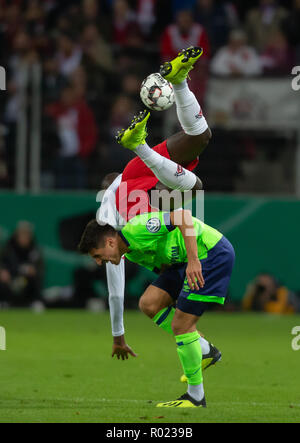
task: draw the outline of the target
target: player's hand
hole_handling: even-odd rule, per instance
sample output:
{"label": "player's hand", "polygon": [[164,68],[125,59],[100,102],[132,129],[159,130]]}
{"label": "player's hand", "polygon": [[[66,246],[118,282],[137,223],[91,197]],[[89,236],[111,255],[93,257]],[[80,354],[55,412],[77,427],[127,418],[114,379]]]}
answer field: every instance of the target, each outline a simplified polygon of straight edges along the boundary
{"label": "player's hand", "polygon": [[134,356],[132,357],[137,357],[137,353],[136,355],[133,350],[126,344],[124,336],[119,336],[121,337],[114,337],[112,352],[112,357],[117,356],[118,360],[121,358],[123,360],[128,359],[129,355]]}
{"label": "player's hand", "polygon": [[202,267],[201,263],[199,259],[195,259],[193,260],[188,262],[186,273],[188,284],[191,290],[199,290],[204,287],[205,283],[205,281],[202,274]]}

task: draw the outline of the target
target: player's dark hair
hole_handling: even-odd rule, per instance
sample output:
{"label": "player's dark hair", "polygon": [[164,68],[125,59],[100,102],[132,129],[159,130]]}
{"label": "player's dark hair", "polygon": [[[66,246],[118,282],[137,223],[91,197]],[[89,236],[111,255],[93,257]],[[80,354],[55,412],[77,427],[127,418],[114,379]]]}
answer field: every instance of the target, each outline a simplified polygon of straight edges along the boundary
{"label": "player's dark hair", "polygon": [[117,172],[113,172],[106,175],[102,181],[101,186],[102,189],[107,189],[114,181],[114,180],[121,174]]}
{"label": "player's dark hair", "polygon": [[82,254],[88,254],[94,249],[104,246],[105,237],[110,236],[116,236],[116,230],[108,224],[103,225],[99,225],[96,219],[89,222],[84,231],[78,246],[78,251]]}

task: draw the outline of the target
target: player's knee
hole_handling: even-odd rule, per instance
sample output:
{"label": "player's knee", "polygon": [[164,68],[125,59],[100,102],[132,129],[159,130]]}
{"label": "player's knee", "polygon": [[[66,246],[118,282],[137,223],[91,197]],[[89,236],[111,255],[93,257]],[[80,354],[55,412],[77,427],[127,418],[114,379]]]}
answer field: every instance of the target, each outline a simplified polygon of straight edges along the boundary
{"label": "player's knee", "polygon": [[182,330],[183,332],[182,326],[183,326],[180,320],[177,309],[176,311],[172,321],[171,326],[173,332],[175,336],[183,333]]}
{"label": "player's knee", "polygon": [[198,177],[196,177],[196,181],[195,185],[193,189],[193,191],[203,190],[203,184],[200,178]]}
{"label": "player's knee", "polygon": [[176,319],[173,319],[171,326],[174,336],[180,335],[185,332],[182,331],[182,326],[180,326],[180,325]]}
{"label": "player's knee", "polygon": [[203,133],[199,135],[195,136],[187,136],[189,137],[188,144],[188,150],[190,150],[196,156],[200,155],[205,149],[209,143],[212,137],[212,133],[210,129],[208,127],[207,130]]}
{"label": "player's knee", "polygon": [[157,311],[157,309],[155,303],[148,298],[142,296],[139,301],[139,309],[146,315],[151,318],[152,318],[156,315]]}
{"label": "player's knee", "polygon": [[174,336],[180,335],[195,331],[196,326],[198,318],[189,314],[187,314],[177,309],[176,309],[172,322],[171,326]]}
{"label": "player's knee", "polygon": [[212,137],[212,133],[209,127],[201,136],[201,142],[203,147],[206,147],[209,143]]}

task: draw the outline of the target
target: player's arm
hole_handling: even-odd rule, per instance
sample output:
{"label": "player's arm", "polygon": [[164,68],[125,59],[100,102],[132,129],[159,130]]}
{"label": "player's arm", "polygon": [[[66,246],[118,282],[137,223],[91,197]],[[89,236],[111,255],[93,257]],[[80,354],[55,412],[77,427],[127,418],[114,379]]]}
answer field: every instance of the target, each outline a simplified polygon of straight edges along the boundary
{"label": "player's arm", "polygon": [[125,267],[124,260],[122,260],[119,266],[107,263],[106,267],[109,296],[109,305],[113,338],[112,357],[116,355],[118,359],[128,359],[129,354],[136,358],[136,355],[130,347],[126,344],[125,337],[124,322],[123,324],[124,303],[125,279]]}
{"label": "player's arm", "polygon": [[[123,360],[128,358],[128,355],[137,356],[125,342],[123,318],[124,306],[125,278],[125,267],[123,259],[119,265],[114,265],[110,263],[106,264],[107,283],[109,295],[109,304],[113,341],[112,358],[116,354],[118,359],[122,358]],[[103,197],[100,209],[97,213],[97,220],[101,225],[106,223],[115,227],[120,225],[115,203],[115,194],[121,182],[122,175],[117,175],[116,179],[115,174],[108,174],[103,181],[102,186],[106,191]],[[112,183],[110,181],[114,179]]]}
{"label": "player's arm", "polygon": [[205,282],[202,273],[202,268],[201,263],[198,257],[198,248],[195,229],[194,228],[192,215],[190,210],[180,210],[171,213],[170,220],[173,225],[178,227],[180,230],[184,239],[185,244],[187,253],[188,263],[186,271],[187,279],[189,287],[193,290],[194,289],[198,290],[204,286]]}

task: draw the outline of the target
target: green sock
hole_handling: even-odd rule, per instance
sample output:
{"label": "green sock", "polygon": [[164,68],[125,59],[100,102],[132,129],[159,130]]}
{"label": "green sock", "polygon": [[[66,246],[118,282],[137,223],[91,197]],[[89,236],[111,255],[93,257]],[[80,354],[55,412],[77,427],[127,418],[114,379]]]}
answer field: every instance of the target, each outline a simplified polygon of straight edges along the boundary
{"label": "green sock", "polygon": [[203,383],[202,370],[202,353],[201,346],[199,341],[200,335],[196,330],[195,332],[189,333],[184,334],[176,336],[177,349],[178,355],[182,365],[184,373],[188,380],[188,385],[199,385]]}
{"label": "green sock", "polygon": [[153,319],[154,322],[162,329],[170,334],[174,336],[171,325],[175,312],[175,308],[171,306],[167,308],[165,308],[158,313],[156,315]]}

